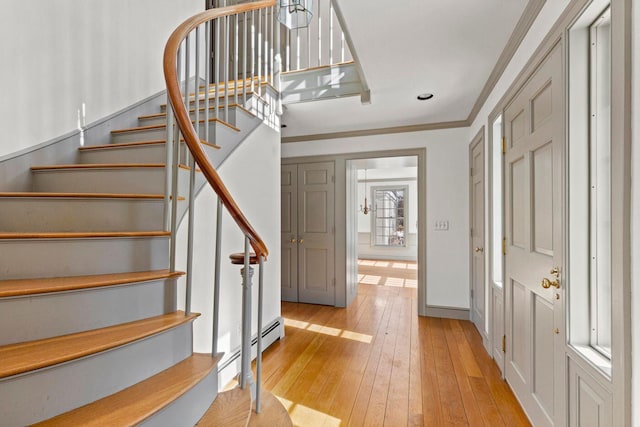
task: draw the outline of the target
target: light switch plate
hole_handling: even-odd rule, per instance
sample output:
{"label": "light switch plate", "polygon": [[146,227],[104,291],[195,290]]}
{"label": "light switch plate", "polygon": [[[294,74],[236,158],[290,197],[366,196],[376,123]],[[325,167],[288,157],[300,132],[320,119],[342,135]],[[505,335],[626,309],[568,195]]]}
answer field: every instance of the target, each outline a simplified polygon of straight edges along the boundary
{"label": "light switch plate", "polygon": [[449,222],[446,220],[439,220],[435,222],[435,227],[434,227],[436,231],[447,231],[449,228]]}

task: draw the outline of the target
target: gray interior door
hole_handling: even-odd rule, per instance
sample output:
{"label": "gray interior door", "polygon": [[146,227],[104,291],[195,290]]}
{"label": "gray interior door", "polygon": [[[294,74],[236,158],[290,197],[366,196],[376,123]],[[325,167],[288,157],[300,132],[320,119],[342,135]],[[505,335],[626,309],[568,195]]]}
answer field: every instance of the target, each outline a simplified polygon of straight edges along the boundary
{"label": "gray interior door", "polygon": [[480,137],[470,148],[470,165],[471,169],[470,178],[471,233],[471,317],[479,332],[486,338],[487,330],[485,323],[487,294],[485,285],[484,222],[484,202],[485,198],[484,175],[484,140]]}
{"label": "gray interior door", "polygon": [[281,298],[283,301],[298,302],[298,246],[297,242],[298,238],[297,212],[298,208],[297,175],[297,165],[283,165],[281,171],[281,280]]}
{"label": "gray interior door", "polygon": [[335,250],[334,203],[335,191],[333,162],[323,162],[295,165],[282,165],[281,229],[282,249],[282,300],[327,305],[335,305]]}
{"label": "gray interior door", "polygon": [[329,162],[298,165],[298,293],[300,302],[330,305],[335,305],[334,242],[334,162]]}
{"label": "gray interior door", "polygon": [[507,247],[504,282],[506,314],[506,378],[535,426],[562,426],[566,424],[565,357],[564,287],[561,278],[563,255],[563,177],[564,121],[561,49],[557,46],[508,106],[504,112],[506,145],[505,162],[505,224]]}

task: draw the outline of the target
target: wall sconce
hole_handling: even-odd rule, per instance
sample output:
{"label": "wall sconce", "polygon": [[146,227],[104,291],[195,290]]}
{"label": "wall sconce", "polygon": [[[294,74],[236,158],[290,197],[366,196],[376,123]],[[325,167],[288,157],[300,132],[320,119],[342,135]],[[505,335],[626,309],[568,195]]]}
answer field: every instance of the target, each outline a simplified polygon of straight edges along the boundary
{"label": "wall sconce", "polygon": [[294,29],[308,27],[313,15],[313,0],[279,0],[278,21],[289,29]]}

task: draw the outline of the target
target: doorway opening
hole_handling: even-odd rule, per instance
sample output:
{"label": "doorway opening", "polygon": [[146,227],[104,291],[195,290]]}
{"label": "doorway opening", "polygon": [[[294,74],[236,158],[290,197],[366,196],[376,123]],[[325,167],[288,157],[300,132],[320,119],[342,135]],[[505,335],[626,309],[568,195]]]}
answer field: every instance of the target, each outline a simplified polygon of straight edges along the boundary
{"label": "doorway opening", "polygon": [[405,293],[413,298],[417,298],[418,290],[418,210],[419,206],[418,177],[418,156],[399,156],[395,157],[379,157],[350,160],[347,165],[348,175],[351,179],[351,192],[348,204],[351,208],[348,214],[348,223],[352,223],[353,229],[348,237],[357,273],[355,281],[357,287],[378,286]]}

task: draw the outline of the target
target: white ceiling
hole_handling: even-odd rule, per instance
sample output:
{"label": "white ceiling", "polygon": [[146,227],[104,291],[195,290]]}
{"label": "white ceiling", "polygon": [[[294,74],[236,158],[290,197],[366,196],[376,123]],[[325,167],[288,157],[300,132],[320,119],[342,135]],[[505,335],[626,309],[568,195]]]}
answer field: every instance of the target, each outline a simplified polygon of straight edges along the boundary
{"label": "white ceiling", "polygon": [[[466,120],[526,6],[528,0],[400,0],[391,2],[378,0],[336,0],[342,11],[358,57],[371,91],[371,105],[362,105],[359,96],[287,105],[283,121],[288,126],[281,132],[284,137],[413,125],[420,125],[462,120]],[[415,96],[424,92],[431,92],[436,96],[430,101],[418,101]]]}

